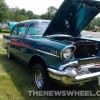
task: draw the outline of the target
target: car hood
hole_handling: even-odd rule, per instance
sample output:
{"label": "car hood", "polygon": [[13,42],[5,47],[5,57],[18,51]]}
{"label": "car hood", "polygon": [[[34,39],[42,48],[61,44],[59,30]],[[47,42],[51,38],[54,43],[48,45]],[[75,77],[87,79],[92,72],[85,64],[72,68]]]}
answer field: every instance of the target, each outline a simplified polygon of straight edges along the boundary
{"label": "car hood", "polygon": [[100,11],[100,0],[64,0],[64,1],[58,10],[53,19],[46,30],[43,36],[45,36],[57,34],[65,34],[75,36],[75,37],[79,35],[82,30],[83,30],[86,25],[90,23],[90,22]]}

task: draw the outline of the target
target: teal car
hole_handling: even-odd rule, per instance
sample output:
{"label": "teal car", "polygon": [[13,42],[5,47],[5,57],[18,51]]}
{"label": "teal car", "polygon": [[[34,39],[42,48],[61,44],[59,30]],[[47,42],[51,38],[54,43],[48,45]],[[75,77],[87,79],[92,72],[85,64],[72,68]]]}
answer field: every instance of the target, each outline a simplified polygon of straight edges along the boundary
{"label": "teal car", "polygon": [[100,80],[100,45],[99,41],[89,40],[84,38],[84,39],[80,37],[80,33],[84,28],[100,11],[100,1],[98,0],[64,0],[64,1],[58,10],[55,16],[52,20],[53,21],[47,20],[37,19],[29,20],[18,22],[9,22],[10,29],[11,33],[10,36],[3,35],[3,47],[8,50],[7,51],[7,57],[10,59],[14,57],[15,57],[22,62],[28,66],[33,68],[33,78],[35,86],[37,89],[42,90],[50,88],[52,81],[54,81],[59,84],[64,85],[80,84],[80,82],[85,83],[89,81],[92,81],[96,79]]}

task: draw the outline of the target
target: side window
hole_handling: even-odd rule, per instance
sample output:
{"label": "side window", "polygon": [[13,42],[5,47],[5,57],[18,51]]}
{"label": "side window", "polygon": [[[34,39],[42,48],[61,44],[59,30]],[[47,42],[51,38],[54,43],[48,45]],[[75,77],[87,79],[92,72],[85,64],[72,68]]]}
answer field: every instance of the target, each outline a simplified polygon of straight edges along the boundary
{"label": "side window", "polygon": [[18,34],[20,36],[25,36],[27,33],[27,27],[24,25],[19,25]]}
{"label": "side window", "polygon": [[33,22],[35,23],[31,23],[29,26],[28,34],[31,35],[43,35],[43,34],[47,28],[49,24],[49,22]]}
{"label": "side window", "polygon": [[42,31],[41,23],[36,23],[38,22],[30,24],[28,32],[29,35],[39,35],[43,32]]}
{"label": "side window", "polygon": [[38,29],[33,22],[29,27],[28,34],[30,35],[34,35],[38,34]]}
{"label": "side window", "polygon": [[19,27],[15,26],[12,31],[11,34],[11,36],[17,36],[18,34],[18,28]]}

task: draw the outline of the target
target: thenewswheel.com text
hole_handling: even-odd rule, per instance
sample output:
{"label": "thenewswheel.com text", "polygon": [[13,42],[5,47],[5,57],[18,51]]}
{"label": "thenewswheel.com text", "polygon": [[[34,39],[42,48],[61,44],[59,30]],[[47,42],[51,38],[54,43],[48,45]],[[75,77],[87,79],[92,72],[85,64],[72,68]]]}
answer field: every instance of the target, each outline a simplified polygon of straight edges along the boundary
{"label": "thenewswheel.com text", "polygon": [[100,96],[100,91],[96,91],[94,94],[92,91],[84,91],[80,90],[82,91],[28,91],[28,95],[31,96]]}

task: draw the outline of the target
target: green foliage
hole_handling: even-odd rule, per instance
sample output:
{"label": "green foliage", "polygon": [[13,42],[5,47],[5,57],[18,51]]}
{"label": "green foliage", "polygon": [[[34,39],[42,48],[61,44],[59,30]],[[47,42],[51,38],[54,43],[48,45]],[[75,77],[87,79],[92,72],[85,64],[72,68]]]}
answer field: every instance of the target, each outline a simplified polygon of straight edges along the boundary
{"label": "green foliage", "polygon": [[4,0],[0,0],[0,22],[5,21],[7,18],[6,14],[7,16],[7,12],[8,6],[6,4]]}
{"label": "green foliage", "polygon": [[12,21],[18,21],[27,20],[28,18],[27,13],[25,9],[20,10],[17,6],[16,8],[14,8],[10,9],[9,13],[11,13],[9,17],[9,20]]}
{"label": "green foliage", "polygon": [[49,7],[46,14],[48,18],[48,19],[52,19],[57,11],[57,10],[54,6],[50,6],[52,7]]}
{"label": "green foliage", "polygon": [[34,19],[34,15],[32,11],[28,10],[27,13],[29,19]]}
{"label": "green foliage", "polygon": [[[96,31],[94,30],[100,31],[100,27],[99,29],[100,25],[100,17],[96,17],[98,18],[94,18],[85,28],[85,30],[91,31],[89,30]],[[96,28],[97,26],[98,28],[96,30]],[[96,26],[96,27],[95,27],[95,26]]]}
{"label": "green foliage", "polygon": [[50,19],[51,20],[54,16],[57,11],[57,8],[53,7],[55,6],[50,6],[47,10],[46,14],[41,15],[41,18],[44,19]]}
{"label": "green foliage", "polygon": [[6,33],[10,33],[10,30],[7,28],[0,28],[0,32],[1,34]]}
{"label": "green foliage", "polygon": [[0,32],[2,32],[2,29],[0,27]]}
{"label": "green foliage", "polygon": [[2,30],[4,31],[0,32],[0,33],[4,34],[2,33],[10,33],[10,30]]}
{"label": "green foliage", "polygon": [[[0,0],[0,23],[4,21],[6,22],[9,21],[17,21],[18,22],[23,20],[34,19],[47,19],[51,20],[54,16],[57,11],[57,8],[53,7],[55,6],[51,6],[47,9],[46,13],[41,15],[42,16],[35,14],[31,11],[30,10],[26,11],[26,9],[19,9],[18,7],[14,8],[9,8],[5,2],[5,0]],[[88,31],[92,30],[96,30],[95,28],[95,26],[100,27],[100,18],[98,17],[99,18],[95,18],[90,24],[86,26],[85,30],[89,30]],[[99,32],[100,30],[100,28],[97,29]]]}
{"label": "green foliage", "polygon": [[54,16],[57,10],[54,6],[52,6],[48,8],[46,13],[40,16],[40,15],[35,14],[31,11],[30,10],[26,11],[26,9],[19,9],[18,7],[14,8],[9,8],[5,2],[5,0],[0,0],[0,22],[6,21],[4,22],[11,21],[18,21],[18,22],[23,20],[34,19],[42,19],[40,18],[45,19],[52,19]]}
{"label": "green foliage", "polygon": [[93,24],[94,24],[100,27],[100,17],[98,17],[93,20]]}

